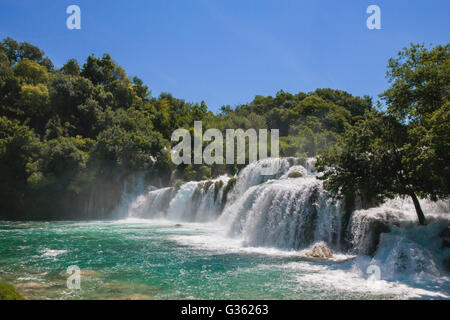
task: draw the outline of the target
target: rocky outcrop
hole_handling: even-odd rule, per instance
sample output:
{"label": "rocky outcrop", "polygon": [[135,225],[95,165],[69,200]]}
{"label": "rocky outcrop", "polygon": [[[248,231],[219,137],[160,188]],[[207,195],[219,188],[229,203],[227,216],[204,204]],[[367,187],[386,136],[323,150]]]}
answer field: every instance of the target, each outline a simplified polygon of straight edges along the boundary
{"label": "rocky outcrop", "polygon": [[312,250],[306,253],[306,256],[312,258],[316,258],[329,259],[333,258],[333,253],[331,249],[329,248],[325,242],[318,242],[320,243],[316,243],[313,247]]}
{"label": "rocky outcrop", "polygon": [[356,253],[360,253],[373,256],[377,248],[380,241],[380,237],[382,233],[389,233],[392,226],[399,226],[402,213],[398,212],[392,212],[379,208],[375,208],[370,210],[357,210],[352,215],[349,227],[350,229],[347,235],[350,239],[352,250]]}

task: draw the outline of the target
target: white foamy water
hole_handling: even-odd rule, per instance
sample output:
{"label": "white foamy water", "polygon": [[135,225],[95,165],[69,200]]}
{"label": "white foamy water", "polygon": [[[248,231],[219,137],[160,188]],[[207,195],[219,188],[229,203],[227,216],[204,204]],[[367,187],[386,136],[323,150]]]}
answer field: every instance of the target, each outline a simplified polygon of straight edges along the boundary
{"label": "white foamy water", "polygon": [[63,254],[67,252],[67,250],[56,250],[45,248],[43,251],[42,257],[55,257],[59,255]]}

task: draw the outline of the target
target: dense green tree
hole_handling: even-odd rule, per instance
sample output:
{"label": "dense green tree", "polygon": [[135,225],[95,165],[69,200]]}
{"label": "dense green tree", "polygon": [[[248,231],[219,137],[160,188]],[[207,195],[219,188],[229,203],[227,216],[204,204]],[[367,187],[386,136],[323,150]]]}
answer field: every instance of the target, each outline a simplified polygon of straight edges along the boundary
{"label": "dense green tree", "polygon": [[363,198],[363,202],[372,204],[382,200],[386,197],[394,197],[398,194],[407,195],[408,184],[402,164],[403,151],[399,148],[404,144],[406,133],[405,128],[394,119],[372,112],[367,113],[364,118],[348,129],[338,140],[336,144],[322,152],[318,158],[317,165],[318,170],[325,173],[319,178],[325,181],[324,186],[336,197],[352,196],[358,194]]}
{"label": "dense green tree", "polygon": [[50,101],[49,94],[47,87],[43,84],[33,85],[24,84],[21,88],[20,97],[18,104],[19,108],[28,116],[33,117],[37,115],[39,116],[43,116],[49,112],[50,108],[49,101]]}
{"label": "dense green tree", "polygon": [[386,197],[403,196],[410,196],[414,203],[420,224],[425,224],[426,220],[417,196],[435,200],[449,196],[450,171],[448,166],[450,150],[449,126],[448,122],[449,114],[450,56],[449,52],[450,46],[439,46],[429,50],[423,46],[414,45],[400,52],[397,58],[389,60],[388,75],[391,87],[380,96],[387,102],[387,114],[366,113],[365,119],[359,121],[352,127],[347,130],[337,144],[319,156],[318,166],[324,173],[322,179],[326,180],[325,185],[336,196],[358,193],[367,198],[380,200]]}
{"label": "dense green tree", "polygon": [[94,153],[101,161],[114,166],[132,170],[137,170],[148,169],[156,161],[158,153],[161,149],[162,145],[162,139],[157,133],[145,132],[138,133],[130,132],[118,126],[113,126],[99,134]]}
{"label": "dense green tree", "polygon": [[76,76],[80,75],[81,70],[79,65],[76,59],[71,59],[67,61],[61,69],[61,72],[66,75]]}
{"label": "dense green tree", "polygon": [[48,72],[46,68],[33,61],[26,58],[22,60],[14,66],[14,74],[26,83],[35,85],[39,83],[44,83],[48,81],[49,77]]}
{"label": "dense green tree", "polygon": [[106,54],[101,58],[97,58],[93,55],[89,56],[85,63],[81,72],[82,76],[92,81],[95,85],[99,84],[104,85],[116,80],[122,80],[126,78],[125,71],[113,61],[110,55]]}
{"label": "dense green tree", "polygon": [[0,49],[0,81],[11,76],[12,76],[12,72],[10,68],[10,62],[8,57],[5,51]]}
{"label": "dense green tree", "polygon": [[134,91],[139,98],[144,102],[148,102],[151,95],[151,91],[150,91],[148,86],[144,85],[144,82],[139,78],[135,76],[132,80],[132,83]]}
{"label": "dense green tree", "polygon": [[20,43],[13,39],[9,37],[4,39],[0,45],[0,51],[4,51],[8,57],[11,65],[13,65],[25,59],[27,59],[38,63],[47,68],[48,72],[53,70],[53,64],[49,58],[44,57],[45,53],[37,47],[27,42],[22,42]]}
{"label": "dense green tree", "polygon": [[38,138],[30,128],[24,125],[19,124],[18,121],[12,121],[1,115],[0,120],[0,213],[11,211],[12,215],[24,210],[27,199],[27,181],[33,170],[35,162],[37,161],[40,150],[40,143]]}
{"label": "dense green tree", "polygon": [[389,61],[387,75],[391,87],[381,95],[388,107],[387,113],[394,115],[398,120],[412,122],[413,125],[419,124],[426,126],[433,113],[448,102],[450,93],[450,45],[442,46],[437,46],[431,49],[426,48],[422,45],[411,45],[411,48],[406,48],[399,52],[397,58],[391,58]]}

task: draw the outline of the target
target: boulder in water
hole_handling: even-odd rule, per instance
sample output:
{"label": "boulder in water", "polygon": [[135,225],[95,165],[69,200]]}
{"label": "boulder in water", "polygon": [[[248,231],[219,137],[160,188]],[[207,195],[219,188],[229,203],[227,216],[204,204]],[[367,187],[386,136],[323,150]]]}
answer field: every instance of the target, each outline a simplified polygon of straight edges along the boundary
{"label": "boulder in water", "polygon": [[331,249],[329,248],[325,242],[318,242],[320,243],[316,243],[313,247],[312,250],[307,253],[306,252],[306,256],[314,258],[330,259],[333,258],[333,253]]}

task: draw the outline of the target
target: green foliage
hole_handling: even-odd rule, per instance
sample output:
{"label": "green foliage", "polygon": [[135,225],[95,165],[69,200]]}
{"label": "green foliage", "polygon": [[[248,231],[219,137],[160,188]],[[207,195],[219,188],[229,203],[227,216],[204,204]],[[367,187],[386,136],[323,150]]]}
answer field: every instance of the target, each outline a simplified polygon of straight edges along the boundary
{"label": "green foliage", "polygon": [[10,68],[10,63],[9,59],[7,55],[4,51],[0,50],[0,79],[4,79],[10,77],[12,74],[12,72]]}
{"label": "green foliage", "polygon": [[27,83],[35,85],[39,83],[44,83],[48,81],[49,77],[48,73],[46,68],[33,61],[28,59],[24,59],[17,63],[13,69],[15,76]]}
{"label": "green foliage", "polygon": [[27,181],[39,156],[40,148],[39,138],[27,126],[21,125],[16,121],[12,121],[2,116],[0,120],[0,209],[15,212],[20,211],[23,207],[27,192]]}
{"label": "green foliage", "polygon": [[12,285],[3,283],[0,283],[0,300],[24,300],[24,299],[16,290]]}
{"label": "green foliage", "polygon": [[237,178],[232,177],[228,182],[223,191],[222,198],[222,207],[224,207],[227,201],[228,195],[228,194],[234,187],[237,181]]}
{"label": "green foliage", "polygon": [[426,126],[432,115],[436,111],[448,102],[450,93],[450,44],[443,46],[437,46],[431,49],[426,48],[422,45],[416,45],[412,44],[410,48],[405,48],[398,53],[398,57],[389,59],[387,75],[391,87],[381,95],[388,106],[388,112],[396,117],[400,120],[407,120],[415,124],[418,123]]}
{"label": "green foliage", "polygon": [[211,178],[211,168],[205,165],[189,165],[185,168],[184,173],[184,178],[188,181],[199,181],[206,180]]}
{"label": "green foliage", "polygon": [[177,192],[185,182],[182,180],[179,179],[175,181],[174,186],[174,188]]}
{"label": "green foliage", "polygon": [[[43,144],[41,154],[41,169],[44,173],[53,175],[57,177],[70,176],[74,175],[81,169],[86,167],[88,156],[89,147],[86,148],[86,141],[80,138],[70,137],[58,137],[58,138],[47,141]],[[89,140],[88,144],[93,144]]]}
{"label": "green foliage", "polygon": [[433,200],[449,197],[450,173],[448,165],[450,150],[449,121],[450,46],[438,46],[430,50],[414,44],[411,48],[401,51],[397,59],[390,59],[388,69],[388,77],[392,86],[380,96],[389,104],[386,113],[367,112],[364,118],[347,130],[333,147],[322,153],[318,161],[319,170],[324,171],[325,187],[337,196],[349,195],[359,193],[370,202],[388,197],[401,196],[410,196],[415,205],[420,224],[425,224],[425,218],[416,196],[427,197]]}
{"label": "green foliage", "polygon": [[66,64],[61,68],[61,72],[66,75],[73,76],[79,76],[81,71],[80,67],[78,63],[75,59],[69,59]]}
{"label": "green foliage", "polygon": [[325,180],[325,187],[335,195],[341,197],[354,194],[358,192],[370,199],[383,196],[393,197],[404,185],[397,173],[401,170],[401,152],[399,148],[406,134],[405,130],[394,119],[385,117],[370,111],[365,117],[344,133],[335,145],[321,153],[316,164],[319,171],[325,171],[321,179]]}
{"label": "green foliage", "polygon": [[450,167],[444,164],[450,163],[449,99],[450,95],[450,44],[429,49],[421,45],[414,45],[401,51],[396,59],[390,59],[388,67],[388,78],[392,86],[381,95],[388,105],[387,113],[395,117],[405,125],[409,137],[404,146],[405,158],[403,163],[419,186],[418,193],[423,196],[427,196],[434,200],[440,197],[444,197],[449,194],[450,184]]}
{"label": "green foliage", "polygon": [[320,151],[335,143],[338,135],[342,133],[368,110],[372,110],[372,100],[368,97],[355,97],[343,91],[328,89],[317,89],[316,92],[292,94],[281,91],[274,97],[256,96],[254,100],[247,105],[238,106],[235,111],[226,108],[222,108],[223,117],[233,117],[247,119],[252,113],[264,118],[265,124],[258,127],[280,129],[280,151],[282,156],[314,156]]}
{"label": "green foliage", "polygon": [[303,177],[303,174],[301,172],[297,171],[293,171],[288,174],[288,178],[299,178]]}
{"label": "green foliage", "polygon": [[42,116],[46,114],[50,111],[50,103],[49,93],[47,88],[44,84],[32,85],[25,84],[21,86],[20,98],[18,104],[23,113],[32,117],[37,115]]}
{"label": "green foliage", "polygon": [[94,156],[98,159],[113,166],[120,167],[131,170],[146,169],[153,162],[150,155],[155,154],[163,147],[161,137],[158,133],[144,132],[130,132],[116,125],[106,130],[99,134],[94,150]]}
{"label": "green foliage", "polygon": [[213,183],[213,181],[210,180],[206,181],[204,184],[203,182],[203,187],[202,185],[204,191],[206,192],[211,186]]}
{"label": "green foliage", "polygon": [[214,201],[216,202],[221,188],[223,187],[224,183],[222,180],[218,180],[220,181],[215,182],[214,189]]}
{"label": "green foliage", "polygon": [[44,58],[44,52],[37,47],[26,42],[19,43],[12,38],[8,37],[3,40],[0,46],[0,50],[2,49],[7,55],[11,65],[13,65],[25,59],[31,60],[36,62],[42,65],[51,67],[52,65],[51,61],[48,60],[48,58]]}
{"label": "green foliage", "polygon": [[125,71],[113,61],[109,54],[105,54],[101,59],[97,58],[93,55],[89,56],[86,62],[83,67],[82,71],[80,75],[90,80],[95,84],[106,85],[111,83],[114,81],[123,80],[126,78]]}

